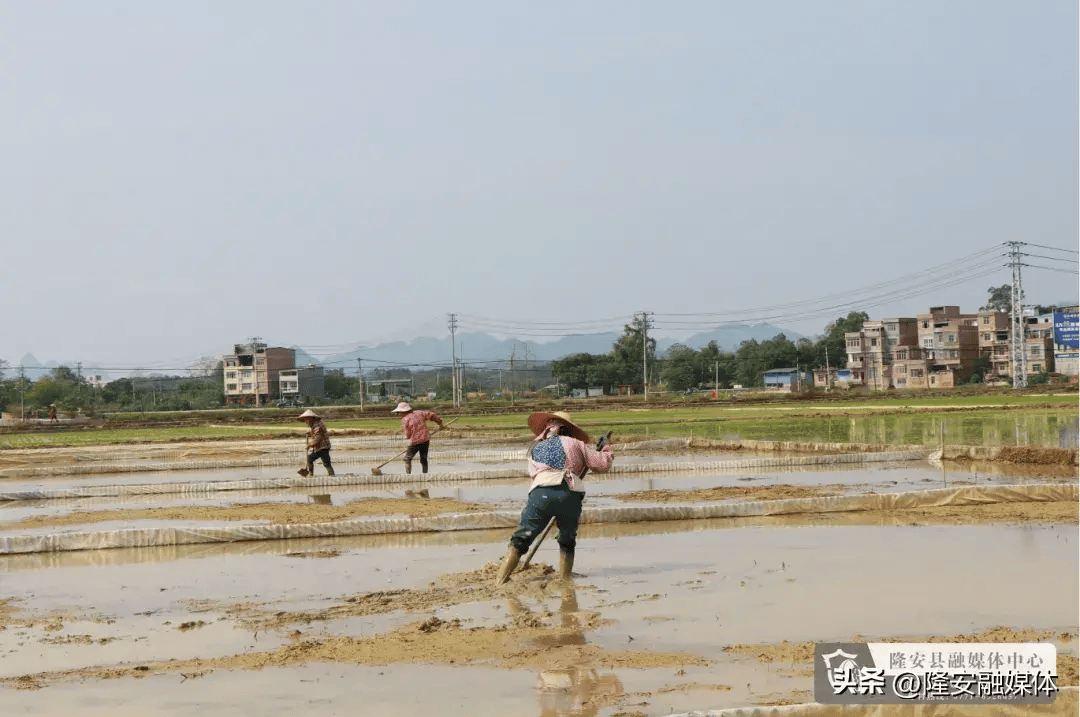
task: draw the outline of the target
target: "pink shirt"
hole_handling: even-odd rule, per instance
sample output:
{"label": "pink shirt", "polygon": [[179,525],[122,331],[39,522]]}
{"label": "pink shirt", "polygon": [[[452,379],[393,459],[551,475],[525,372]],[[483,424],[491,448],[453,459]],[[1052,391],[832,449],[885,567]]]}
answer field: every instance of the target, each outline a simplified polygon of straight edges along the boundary
{"label": "pink shirt", "polygon": [[565,479],[572,491],[585,492],[580,480],[567,480],[567,471],[576,476],[587,463],[591,471],[605,472],[610,469],[614,458],[612,446],[608,443],[600,451],[571,436],[559,436],[565,455],[565,467],[555,468],[528,458],[528,472],[533,480],[529,490],[538,487],[557,485]]}
{"label": "pink shirt", "polygon": [[409,441],[410,446],[428,442],[430,438],[430,434],[426,426],[426,421],[432,421],[441,423],[440,419],[435,413],[425,410],[414,410],[404,415],[401,420],[404,432]]}

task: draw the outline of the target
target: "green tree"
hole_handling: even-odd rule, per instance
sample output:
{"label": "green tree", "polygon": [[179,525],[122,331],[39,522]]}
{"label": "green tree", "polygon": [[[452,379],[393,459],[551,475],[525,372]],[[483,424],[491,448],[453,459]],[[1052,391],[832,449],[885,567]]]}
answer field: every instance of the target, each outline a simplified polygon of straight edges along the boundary
{"label": "green tree", "polygon": [[701,358],[698,352],[683,344],[677,342],[669,348],[662,375],[668,390],[681,392],[695,387],[701,382]]}
{"label": "green tree", "polygon": [[[1007,313],[1011,313],[1012,307],[1012,289],[1011,285],[1006,284],[998,287],[990,287],[987,289],[988,293],[988,300],[986,305],[980,307],[979,311],[1002,311]],[[1023,293],[1021,293],[1020,300],[1023,301]]]}
{"label": "green tree", "polygon": [[641,385],[643,378],[643,360],[651,365],[656,361],[655,353],[656,341],[652,338],[645,339],[648,327],[643,317],[635,316],[630,324],[624,325],[624,333],[614,344],[612,354],[614,360],[618,383]]}
{"label": "green tree", "polygon": [[26,393],[26,402],[30,405],[45,407],[53,403],[63,404],[67,403],[64,399],[71,394],[73,388],[71,384],[51,378],[42,378],[34,384],[32,389]]}
{"label": "green tree", "polygon": [[79,379],[75,372],[70,367],[61,365],[51,370],[50,375],[54,380],[64,382],[73,383],[77,383]]}
{"label": "green tree", "polygon": [[991,365],[989,356],[981,356],[973,360],[973,372],[969,380],[969,384],[980,384],[984,382],[986,374],[990,371]]}
{"label": "green tree", "polygon": [[824,368],[826,364],[826,350],[829,367],[845,366],[847,357],[845,334],[851,332],[859,332],[863,327],[863,323],[870,318],[866,312],[858,312],[852,311],[845,317],[838,318],[826,326],[824,336],[815,343],[812,355],[807,361],[810,368]]}
{"label": "green tree", "polygon": [[335,400],[341,400],[347,398],[351,398],[357,395],[359,391],[359,380],[354,376],[346,376],[343,371],[331,371],[325,374],[324,385],[325,394],[328,399]]}
{"label": "green tree", "polygon": [[551,368],[553,375],[557,376],[560,384],[570,389],[579,388],[587,388],[590,384],[591,372],[600,357],[586,353],[579,353],[551,362]]}

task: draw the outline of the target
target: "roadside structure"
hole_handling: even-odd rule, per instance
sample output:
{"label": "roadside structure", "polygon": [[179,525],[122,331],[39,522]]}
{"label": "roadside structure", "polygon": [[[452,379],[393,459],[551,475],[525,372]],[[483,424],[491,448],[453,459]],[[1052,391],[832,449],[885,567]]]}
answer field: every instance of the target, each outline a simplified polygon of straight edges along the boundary
{"label": "roadside structure", "polygon": [[[280,378],[282,371],[295,369],[295,349],[279,347],[268,347],[265,343],[253,341],[234,345],[234,353],[223,355],[222,360],[224,367],[224,390],[227,406],[242,405],[263,405],[280,396]],[[323,395],[321,391],[313,397],[319,397]]]}
{"label": "roadside structure", "polygon": [[[950,388],[970,381],[976,370],[978,359],[985,359],[985,382],[1005,381],[1012,375],[1012,355],[1008,313],[999,311],[962,312],[958,306],[936,306],[912,318],[898,317],[865,321],[860,331],[845,333],[847,376],[841,378],[839,371],[827,379],[830,384],[839,387],[864,387],[871,390]],[[1076,375],[1080,356],[1077,339],[1076,307],[1052,314],[1031,315],[1024,318],[1025,335],[1023,356],[1028,374],[1066,370],[1068,375]],[[827,382],[824,369],[815,372],[815,385],[822,386]]]}

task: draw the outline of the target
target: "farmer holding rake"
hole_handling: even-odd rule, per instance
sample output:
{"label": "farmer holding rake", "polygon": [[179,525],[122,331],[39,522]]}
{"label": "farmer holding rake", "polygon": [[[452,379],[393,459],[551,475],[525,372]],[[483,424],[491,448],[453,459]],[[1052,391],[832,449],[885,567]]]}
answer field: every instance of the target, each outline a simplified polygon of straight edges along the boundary
{"label": "farmer holding rake", "polygon": [[409,442],[409,446],[404,455],[405,474],[411,474],[411,466],[413,457],[419,454],[422,471],[425,475],[428,471],[428,453],[430,442],[430,434],[426,425],[426,421],[432,421],[438,424],[440,428],[444,426],[443,420],[433,412],[425,410],[415,410],[407,402],[401,402],[390,412],[401,414],[401,419],[403,430]]}
{"label": "farmer holding rake", "polygon": [[569,414],[564,412],[547,413],[539,412],[529,416],[528,425],[535,438],[528,455],[528,470],[532,481],[526,505],[522,512],[519,526],[511,538],[507,556],[496,579],[496,586],[505,583],[523,555],[553,517],[558,526],[558,541],[560,548],[560,578],[570,578],[573,566],[577,531],[585,490],[579,477],[585,468],[605,473],[611,466],[614,457],[610,444],[598,449],[592,447],[588,433],[573,423]]}
{"label": "farmer holding rake", "polygon": [[308,426],[306,466],[297,472],[303,477],[314,473],[314,460],[321,459],[329,476],[334,476],[335,473],[331,464],[330,453],[331,445],[328,430],[320,416],[313,411],[308,409],[296,419],[305,422]]}

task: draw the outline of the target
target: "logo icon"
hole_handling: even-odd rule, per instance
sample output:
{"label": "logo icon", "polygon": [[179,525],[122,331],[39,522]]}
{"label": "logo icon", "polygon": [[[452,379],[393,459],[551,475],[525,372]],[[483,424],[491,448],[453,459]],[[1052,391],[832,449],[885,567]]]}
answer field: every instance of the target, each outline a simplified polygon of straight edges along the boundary
{"label": "logo icon", "polygon": [[859,666],[856,661],[857,655],[844,652],[841,648],[831,653],[821,655],[826,667],[826,674],[830,685],[833,689],[835,694],[839,694],[846,690],[852,690],[859,685]]}

